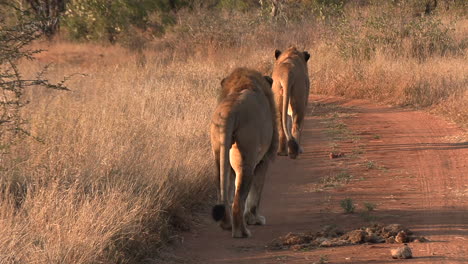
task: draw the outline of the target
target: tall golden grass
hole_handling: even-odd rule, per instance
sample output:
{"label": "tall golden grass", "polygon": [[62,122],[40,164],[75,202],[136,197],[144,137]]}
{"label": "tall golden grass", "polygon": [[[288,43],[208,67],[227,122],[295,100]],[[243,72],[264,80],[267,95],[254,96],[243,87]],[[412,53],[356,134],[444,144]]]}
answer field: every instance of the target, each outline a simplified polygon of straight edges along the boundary
{"label": "tall golden grass", "polygon": [[[215,93],[219,77],[209,66],[194,62],[166,62],[155,52],[142,67],[138,57],[119,47],[96,47],[92,45],[52,45],[40,60],[46,63],[54,56],[59,56],[62,61],[50,70],[51,78],[79,72],[89,76],[75,78],[68,84],[74,91],[67,93],[52,93],[46,90],[33,90],[29,95],[32,103],[24,110],[24,116],[30,120],[29,131],[45,143],[39,142],[32,138],[25,138],[12,148],[2,167],[9,168],[2,174],[3,187],[1,209],[0,261],[23,263],[83,263],[135,261],[152,254],[171,235],[169,227],[187,228],[189,209],[207,198],[212,180],[211,156],[206,128],[210,118],[210,110],[216,99]],[[25,73],[35,73],[40,65],[25,63],[22,68]]]}
{"label": "tall golden grass", "polygon": [[[29,121],[28,129],[37,139],[25,137],[10,148],[8,155],[1,156],[0,185],[0,263],[89,263],[140,262],[155,256],[162,245],[171,239],[175,231],[189,229],[193,210],[199,205],[213,201],[214,171],[208,136],[208,127],[221,79],[237,66],[247,66],[268,74],[272,71],[274,49],[295,45],[310,52],[309,71],[311,79],[311,92],[315,93],[368,99],[378,102],[432,109],[462,124],[468,124],[467,47],[460,44],[457,54],[435,54],[424,59],[408,56],[399,56],[377,49],[373,57],[348,60],[341,56],[336,44],[339,40],[325,24],[309,22],[273,23],[257,20],[256,16],[247,14],[220,14],[209,16],[210,27],[203,18],[210,14],[197,11],[181,18],[177,27],[164,38],[147,43],[145,51],[136,52],[116,46],[65,43],[35,44],[48,49],[33,62],[23,62],[20,69],[27,75],[32,75],[44,65],[52,63],[48,77],[57,80],[72,73],[85,73],[85,77],[74,76],[68,84],[72,92],[53,92],[37,89],[29,91],[28,98],[31,102],[23,111],[23,117]],[[443,16],[443,20],[454,25],[453,37],[456,44],[465,41],[468,31],[468,18]]]}

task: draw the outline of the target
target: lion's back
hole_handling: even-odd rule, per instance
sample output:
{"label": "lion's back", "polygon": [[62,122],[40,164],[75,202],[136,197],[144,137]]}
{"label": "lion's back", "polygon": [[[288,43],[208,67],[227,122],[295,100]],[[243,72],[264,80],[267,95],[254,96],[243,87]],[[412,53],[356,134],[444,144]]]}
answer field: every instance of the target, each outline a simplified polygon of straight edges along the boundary
{"label": "lion's back", "polygon": [[[219,103],[213,117],[213,123],[218,124],[217,126],[222,126],[222,123],[230,117],[234,112],[238,123],[237,125],[246,127],[248,120],[256,120],[255,124],[250,124],[247,129],[253,130],[248,133],[253,135],[261,131],[266,131],[263,133],[274,134],[271,143],[272,145],[271,150],[277,147],[277,119],[275,102],[273,93],[271,89],[271,84],[257,71],[246,68],[236,68],[232,73],[221,82],[221,90],[219,98]],[[267,151],[269,156],[275,156],[270,154],[276,150]]]}

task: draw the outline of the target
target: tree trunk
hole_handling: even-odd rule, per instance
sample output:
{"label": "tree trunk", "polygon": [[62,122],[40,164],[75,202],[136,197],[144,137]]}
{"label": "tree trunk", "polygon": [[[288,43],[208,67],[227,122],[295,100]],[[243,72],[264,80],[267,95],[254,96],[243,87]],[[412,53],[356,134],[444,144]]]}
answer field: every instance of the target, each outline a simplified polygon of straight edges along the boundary
{"label": "tree trunk", "polygon": [[278,14],[279,4],[279,0],[272,0],[272,8],[271,15],[272,17],[276,17]]}

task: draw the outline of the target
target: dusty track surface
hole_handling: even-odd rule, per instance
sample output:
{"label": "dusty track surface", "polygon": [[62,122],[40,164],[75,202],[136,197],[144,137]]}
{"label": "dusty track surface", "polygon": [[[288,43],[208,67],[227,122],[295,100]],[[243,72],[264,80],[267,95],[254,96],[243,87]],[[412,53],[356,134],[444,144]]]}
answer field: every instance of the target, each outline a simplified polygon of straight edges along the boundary
{"label": "dusty track surface", "polygon": [[[280,156],[270,168],[265,187],[261,211],[268,221],[266,226],[250,226],[253,237],[248,239],[232,239],[230,232],[223,231],[211,220],[208,208],[193,231],[185,233],[173,253],[176,263],[320,263],[355,263],[468,263],[468,144],[465,133],[455,126],[439,118],[422,112],[369,104],[363,101],[311,96],[309,114],[306,120],[302,142],[305,152],[295,161]],[[401,244],[367,244],[329,248],[318,248],[304,251],[282,250],[272,250],[265,247],[270,241],[289,232],[320,231],[324,225],[333,224],[346,231],[366,225],[372,222],[402,224],[431,241],[426,243],[409,243],[415,258],[408,260],[392,260],[389,251]],[[339,202],[345,198],[351,198],[356,205],[356,213],[344,214]],[[345,153],[343,157],[332,159],[328,156],[332,151]],[[376,210],[368,212],[363,203],[373,203]]]}

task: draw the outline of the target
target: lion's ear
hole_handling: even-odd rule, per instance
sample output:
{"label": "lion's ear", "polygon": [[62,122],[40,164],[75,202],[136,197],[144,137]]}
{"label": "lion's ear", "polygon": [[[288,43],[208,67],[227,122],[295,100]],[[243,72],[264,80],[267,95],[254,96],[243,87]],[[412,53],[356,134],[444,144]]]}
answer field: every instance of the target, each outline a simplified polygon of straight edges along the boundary
{"label": "lion's ear", "polygon": [[225,78],[221,81],[220,85],[221,83],[221,87],[224,87],[224,84],[226,80],[226,78]]}
{"label": "lion's ear", "polygon": [[275,58],[278,59],[278,58],[281,54],[282,52],[280,50],[276,49],[275,52]]}
{"label": "lion's ear", "polygon": [[304,57],[306,62],[309,60],[310,56],[310,54],[306,51],[304,51]]}
{"label": "lion's ear", "polygon": [[265,79],[269,84],[271,87],[273,83],[273,79],[269,76],[264,76]]}

